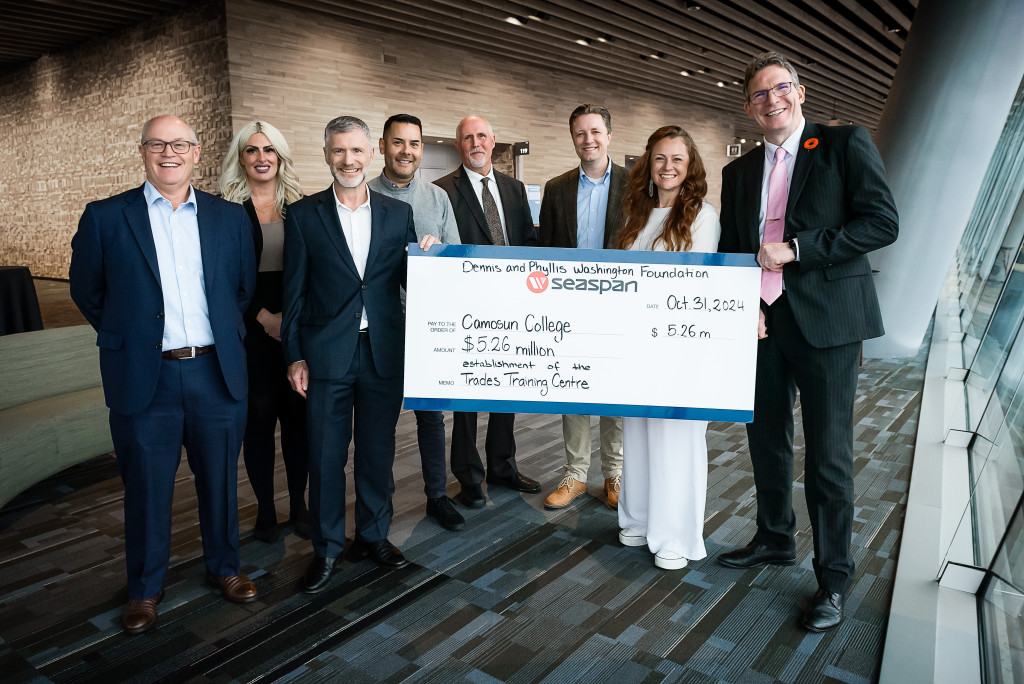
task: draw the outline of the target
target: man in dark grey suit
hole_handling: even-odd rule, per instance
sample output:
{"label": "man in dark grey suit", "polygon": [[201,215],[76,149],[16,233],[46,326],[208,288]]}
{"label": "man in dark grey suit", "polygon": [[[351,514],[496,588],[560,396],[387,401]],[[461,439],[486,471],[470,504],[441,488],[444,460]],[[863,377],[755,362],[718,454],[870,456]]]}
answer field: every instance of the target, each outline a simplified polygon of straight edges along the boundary
{"label": "man in dark grey suit", "polygon": [[[628,179],[628,171],[612,162],[607,150],[611,137],[611,115],[602,105],[584,104],[577,107],[568,118],[575,151],[582,164],[546,183],[541,207],[538,240],[540,246],[591,249],[614,248],[617,235],[623,224],[622,206]],[[565,476],[543,505],[549,509],[562,509],[586,491],[587,474],[591,460],[590,415],[564,415],[562,421],[567,460]],[[622,465],[622,417],[601,416],[600,421],[601,461],[606,503],[612,509],[617,509]]]}
{"label": "man in dark grey suit", "polygon": [[[309,500],[311,537],[315,555],[302,586],[307,594],[325,590],[346,545],[345,469],[350,441],[354,438],[355,539],[349,554],[357,558],[370,557],[386,567],[403,567],[408,561],[387,538],[391,524],[396,424],[401,410],[404,362],[404,313],[399,288],[405,284],[408,243],[417,242],[411,206],[368,190],[365,175],[373,155],[368,126],[358,118],[342,115],[326,126],[324,155],[335,181],[329,188],[290,204],[285,223],[282,341],[291,387],[307,399],[310,491]],[[437,240],[427,234],[420,242],[425,249]]]}
{"label": "man in dark grey suit", "polygon": [[832,629],[842,622],[844,598],[855,570],[850,550],[853,509],[853,410],[862,340],[884,334],[867,253],[892,243],[898,234],[897,212],[885,178],[882,161],[866,130],[856,126],[826,127],[805,121],[800,111],[805,92],[792,65],[780,54],[770,51],[759,56],[747,66],[744,80],[745,110],[763,130],[765,143],[728,165],[723,172],[720,252],[756,253],[762,272],[761,316],[767,333],[758,343],[754,420],[747,428],[758,503],[756,535],[748,546],[719,556],[720,564],[744,569],[769,564],[795,564],[795,517],[792,509],[793,413],[796,391],[800,390],[805,440],[805,494],[813,532],[814,566],[818,587],[801,624],[815,633]]}
{"label": "man in dark grey suit", "polygon": [[[456,142],[463,164],[452,173],[434,182],[450,196],[462,244],[536,246],[537,240],[524,185],[514,178],[493,169],[491,161],[495,138],[491,125],[482,117],[470,116],[461,121],[456,130]],[[477,412],[454,412],[451,452],[451,470],[462,485],[458,500],[468,507],[479,508],[485,505],[481,484],[485,478],[489,485],[506,486],[519,491],[535,493],[540,491],[540,483],[519,473],[515,458],[516,448],[513,432],[515,413],[490,413],[485,448],[487,463],[486,473],[476,446],[477,428]]]}

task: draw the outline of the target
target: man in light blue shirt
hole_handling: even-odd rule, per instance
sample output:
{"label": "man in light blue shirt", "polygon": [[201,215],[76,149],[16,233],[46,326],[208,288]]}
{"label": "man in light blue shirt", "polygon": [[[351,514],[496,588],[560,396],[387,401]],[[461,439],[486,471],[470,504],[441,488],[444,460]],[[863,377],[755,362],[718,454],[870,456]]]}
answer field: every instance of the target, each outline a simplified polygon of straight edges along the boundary
{"label": "man in light blue shirt", "polygon": [[[581,162],[579,166],[551,180],[546,184],[541,207],[538,240],[540,246],[592,249],[614,248],[617,235],[623,224],[622,205],[629,173],[610,159],[607,150],[611,137],[611,117],[607,109],[601,105],[585,104],[574,109],[569,119],[569,127],[576,153]],[[562,421],[567,456],[566,474],[555,491],[544,502],[545,508],[562,509],[586,491],[586,481],[591,459],[590,416],[565,415]],[[622,418],[601,416],[600,423],[602,472],[607,506],[617,508],[622,462]]]}
{"label": "man in light blue shirt", "polygon": [[183,445],[195,480],[207,581],[232,602],[243,603],[256,599],[257,587],[240,571],[236,490],[237,462],[246,421],[247,383],[243,316],[254,291],[256,268],[249,219],[242,207],[193,188],[189,178],[201,151],[193,130],[180,117],[160,116],[145,123],[139,148],[146,172],[145,185],[87,206],[71,245],[70,290],[72,298],[97,333],[101,372],[113,442],[124,487],[125,547],[128,600],[122,619],[128,633],[144,632],[155,625],[169,559],[172,497]]}

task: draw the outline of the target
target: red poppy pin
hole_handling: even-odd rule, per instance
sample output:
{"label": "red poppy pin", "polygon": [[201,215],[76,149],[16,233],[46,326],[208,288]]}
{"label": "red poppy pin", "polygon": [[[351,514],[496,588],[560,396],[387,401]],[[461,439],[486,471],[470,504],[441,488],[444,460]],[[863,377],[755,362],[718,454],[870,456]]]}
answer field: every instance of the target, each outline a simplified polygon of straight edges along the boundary
{"label": "red poppy pin", "polygon": [[813,149],[818,146],[819,142],[818,138],[808,138],[804,143],[803,147],[809,150]]}

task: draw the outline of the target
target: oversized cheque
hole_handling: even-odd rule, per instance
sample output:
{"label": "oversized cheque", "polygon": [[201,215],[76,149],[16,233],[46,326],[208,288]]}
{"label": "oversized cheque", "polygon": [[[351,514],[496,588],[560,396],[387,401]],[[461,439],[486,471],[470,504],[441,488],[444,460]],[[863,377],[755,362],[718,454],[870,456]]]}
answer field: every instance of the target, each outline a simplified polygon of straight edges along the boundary
{"label": "oversized cheque", "polygon": [[756,337],[760,271],[751,255],[477,246],[435,246],[427,253],[410,244],[406,327],[405,408],[413,409],[635,416],[745,422],[752,420],[757,341]]}

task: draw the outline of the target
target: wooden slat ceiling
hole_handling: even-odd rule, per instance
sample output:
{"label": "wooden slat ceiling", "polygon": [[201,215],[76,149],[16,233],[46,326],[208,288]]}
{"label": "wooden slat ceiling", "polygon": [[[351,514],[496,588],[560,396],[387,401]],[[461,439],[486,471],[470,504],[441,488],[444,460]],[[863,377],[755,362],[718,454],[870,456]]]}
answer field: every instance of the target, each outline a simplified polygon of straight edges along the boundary
{"label": "wooden slat ceiling", "polygon": [[[376,30],[406,33],[498,55],[537,67],[568,72],[597,81],[632,84],[641,100],[644,94],[697,103],[723,110],[735,116],[737,135],[756,138],[757,130],[742,112],[742,73],[750,56],[767,49],[778,49],[792,60],[809,92],[804,109],[809,118],[824,121],[834,118],[875,129],[919,0],[581,0],[577,1],[433,0],[280,0],[285,3],[339,17]],[[191,3],[187,0],[46,0],[37,2],[0,2],[0,69],[172,12]]]}

